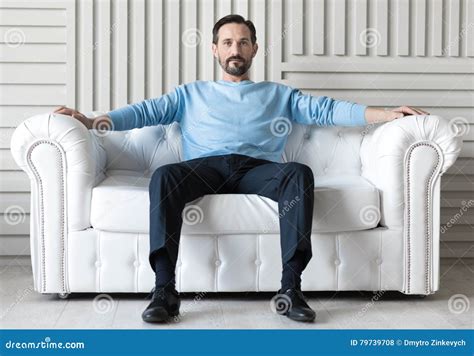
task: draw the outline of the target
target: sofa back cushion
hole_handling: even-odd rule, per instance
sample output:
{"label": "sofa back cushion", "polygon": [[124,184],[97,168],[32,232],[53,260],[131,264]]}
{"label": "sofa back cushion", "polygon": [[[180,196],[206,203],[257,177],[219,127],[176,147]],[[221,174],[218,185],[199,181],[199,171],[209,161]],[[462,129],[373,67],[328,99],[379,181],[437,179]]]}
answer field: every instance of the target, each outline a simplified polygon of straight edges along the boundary
{"label": "sofa back cushion", "polygon": [[[304,125],[293,123],[282,157],[282,162],[294,161],[306,164],[312,168],[314,175],[339,175],[343,174],[360,175],[361,166],[359,152],[364,132],[362,127],[321,127]],[[107,156],[107,170],[116,171],[136,171],[150,174],[161,165],[183,161],[183,156],[181,142],[181,131],[178,122],[170,125],[160,125],[125,131],[115,131],[109,132],[101,138],[102,144]]]}

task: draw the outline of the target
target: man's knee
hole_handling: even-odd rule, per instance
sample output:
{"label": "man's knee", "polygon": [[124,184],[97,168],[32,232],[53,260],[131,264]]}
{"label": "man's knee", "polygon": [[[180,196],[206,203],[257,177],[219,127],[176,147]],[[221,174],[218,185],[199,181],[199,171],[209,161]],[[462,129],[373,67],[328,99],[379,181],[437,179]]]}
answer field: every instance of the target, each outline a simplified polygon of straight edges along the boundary
{"label": "man's knee", "polygon": [[312,169],[307,165],[297,162],[288,162],[287,165],[288,174],[292,174],[303,178],[305,181],[314,185],[314,177]]}
{"label": "man's knee", "polygon": [[172,164],[166,164],[157,168],[153,173],[149,184],[149,188],[156,188],[162,186],[162,182],[167,182],[169,178],[173,173],[175,169]]}

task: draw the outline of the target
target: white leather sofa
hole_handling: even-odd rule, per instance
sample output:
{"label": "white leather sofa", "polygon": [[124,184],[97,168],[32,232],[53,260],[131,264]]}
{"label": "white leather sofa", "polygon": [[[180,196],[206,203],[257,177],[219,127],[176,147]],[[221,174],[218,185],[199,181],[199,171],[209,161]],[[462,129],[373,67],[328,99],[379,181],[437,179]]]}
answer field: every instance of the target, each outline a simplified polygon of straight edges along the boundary
{"label": "white leather sofa", "polygon": [[[293,125],[282,161],[297,161],[311,166],[315,177],[315,203],[312,240],[313,257],[302,277],[302,291],[394,290],[409,294],[427,295],[439,290],[440,198],[440,178],[458,157],[462,143],[448,120],[435,116],[410,116],[387,123],[363,127],[324,127]],[[154,284],[154,276],[148,261],[148,207],[148,185],[153,171],[161,165],[180,161],[182,157],[180,129],[178,124],[104,133],[86,129],[81,123],[66,116],[48,113],[26,119],[15,131],[10,144],[14,158],[31,179],[31,256],[35,290],[41,293],[58,293],[61,297],[76,292],[149,292]],[[281,269],[277,202],[255,195],[207,195],[189,203],[183,213],[188,214],[183,225],[176,275],[177,289],[182,292],[225,291],[277,291],[280,286]]]}

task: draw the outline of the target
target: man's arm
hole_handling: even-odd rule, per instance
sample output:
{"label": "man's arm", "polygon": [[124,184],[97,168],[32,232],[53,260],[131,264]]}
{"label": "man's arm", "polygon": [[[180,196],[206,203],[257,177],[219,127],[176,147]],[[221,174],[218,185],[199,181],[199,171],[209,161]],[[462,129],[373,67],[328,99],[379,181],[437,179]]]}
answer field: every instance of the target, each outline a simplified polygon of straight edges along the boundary
{"label": "man's arm", "polygon": [[422,110],[405,106],[390,110],[374,108],[352,102],[339,100],[324,96],[313,96],[309,94],[303,94],[300,90],[291,88],[290,101],[291,114],[294,120],[299,123],[311,125],[326,126],[363,126],[380,122],[387,122],[408,115],[427,115],[430,114]]}
{"label": "man's arm", "polygon": [[391,110],[374,108],[375,107],[367,107],[365,111],[365,118],[368,124],[391,121],[402,117],[406,115],[429,115],[429,113],[421,109],[406,106],[402,106]]}
{"label": "man's arm", "polygon": [[292,89],[289,100],[291,115],[294,120],[299,123],[308,125],[327,126],[362,126],[367,124],[365,117],[366,106],[346,101],[337,100],[326,96],[313,96],[309,94],[305,94],[297,89]]}
{"label": "man's arm", "polygon": [[165,125],[170,124],[175,121],[179,121],[184,108],[184,102],[183,95],[178,86],[171,92],[163,95],[157,98],[147,99],[137,103],[128,105],[121,108],[110,111],[106,114],[95,118],[88,118],[83,114],[76,110],[62,106],[54,111],[56,113],[71,116],[84,124],[88,129],[107,130],[114,130],[118,131],[129,130],[146,126]]}

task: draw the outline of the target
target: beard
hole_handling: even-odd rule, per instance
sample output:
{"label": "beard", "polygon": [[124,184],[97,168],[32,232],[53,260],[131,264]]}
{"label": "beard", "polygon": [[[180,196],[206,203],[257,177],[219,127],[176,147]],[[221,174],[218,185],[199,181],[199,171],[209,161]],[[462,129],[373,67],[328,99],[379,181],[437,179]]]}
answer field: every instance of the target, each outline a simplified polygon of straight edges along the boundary
{"label": "beard", "polygon": [[[240,76],[244,74],[248,71],[251,66],[252,62],[252,57],[251,59],[247,61],[243,58],[239,56],[235,56],[227,59],[228,60],[223,60],[219,57],[219,63],[223,70],[230,75],[236,76]],[[230,65],[230,62],[234,59],[239,60],[239,61],[234,63],[234,65]],[[237,63],[237,65],[235,65],[235,63]]]}

